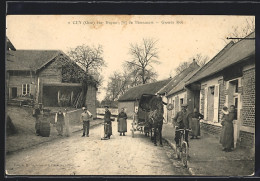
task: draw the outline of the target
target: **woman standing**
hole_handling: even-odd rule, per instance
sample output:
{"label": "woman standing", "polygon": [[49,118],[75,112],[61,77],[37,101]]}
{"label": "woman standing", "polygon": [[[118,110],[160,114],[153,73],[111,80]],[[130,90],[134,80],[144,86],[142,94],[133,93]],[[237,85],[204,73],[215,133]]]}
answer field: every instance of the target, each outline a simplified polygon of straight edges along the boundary
{"label": "woman standing", "polygon": [[235,117],[235,106],[231,105],[230,107],[230,111],[225,113],[224,114],[222,120],[222,126],[223,126],[221,135],[220,142],[221,143],[223,147],[223,151],[229,152],[233,150],[231,149],[234,148],[234,134],[233,121]]}
{"label": "woman standing", "polygon": [[124,108],[122,108],[120,113],[118,115],[118,131],[120,134],[121,137],[123,133],[123,136],[125,136],[125,132],[127,132],[127,115],[124,111]]}
{"label": "woman standing", "polygon": [[197,140],[199,135],[200,137],[200,119],[203,119],[204,117],[203,115],[198,112],[197,108],[194,108],[193,114],[192,112],[189,117],[190,121],[190,126],[192,130],[191,135],[192,136],[191,139],[194,139],[194,136]]}

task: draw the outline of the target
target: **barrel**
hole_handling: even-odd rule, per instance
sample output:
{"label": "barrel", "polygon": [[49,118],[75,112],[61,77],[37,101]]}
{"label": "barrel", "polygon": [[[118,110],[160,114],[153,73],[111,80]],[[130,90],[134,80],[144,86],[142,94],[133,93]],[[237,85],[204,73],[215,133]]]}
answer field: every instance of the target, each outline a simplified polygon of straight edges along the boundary
{"label": "barrel", "polygon": [[44,137],[49,137],[50,135],[50,123],[48,119],[49,118],[45,116],[44,115],[40,121],[40,135]]}

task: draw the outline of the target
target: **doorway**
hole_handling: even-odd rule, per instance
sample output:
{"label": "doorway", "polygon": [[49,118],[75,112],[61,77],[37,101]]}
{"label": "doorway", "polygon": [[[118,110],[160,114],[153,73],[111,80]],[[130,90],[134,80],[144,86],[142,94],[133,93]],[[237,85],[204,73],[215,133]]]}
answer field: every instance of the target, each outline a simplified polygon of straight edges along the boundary
{"label": "doorway", "polygon": [[214,115],[214,94],[215,86],[212,86],[208,88],[207,103],[207,115],[208,121],[213,121]]}
{"label": "doorway", "polygon": [[16,98],[17,96],[17,87],[12,87],[11,90],[11,98]]}

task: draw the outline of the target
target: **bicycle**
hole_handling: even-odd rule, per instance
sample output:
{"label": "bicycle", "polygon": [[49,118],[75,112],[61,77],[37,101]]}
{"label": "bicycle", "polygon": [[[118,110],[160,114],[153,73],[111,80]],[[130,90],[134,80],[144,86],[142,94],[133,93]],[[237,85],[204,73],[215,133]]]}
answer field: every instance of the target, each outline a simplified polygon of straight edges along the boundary
{"label": "bicycle", "polygon": [[181,159],[182,163],[184,167],[187,167],[187,162],[189,154],[189,149],[188,144],[185,140],[185,135],[186,131],[190,132],[192,130],[186,129],[177,129],[175,130],[180,132],[180,137],[178,145],[176,145],[176,151],[178,159],[182,158]]}

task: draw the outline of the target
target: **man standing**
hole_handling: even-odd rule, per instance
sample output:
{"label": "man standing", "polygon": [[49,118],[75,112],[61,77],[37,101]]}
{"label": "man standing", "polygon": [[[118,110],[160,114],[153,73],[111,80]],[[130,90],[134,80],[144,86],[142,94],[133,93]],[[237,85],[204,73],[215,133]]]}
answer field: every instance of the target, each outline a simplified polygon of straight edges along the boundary
{"label": "man standing", "polygon": [[36,119],[35,124],[36,135],[39,136],[40,134],[40,121],[39,117],[42,113],[42,108],[41,104],[37,104],[36,103],[35,108],[33,111],[33,117],[37,118]]}
{"label": "man standing", "polygon": [[[187,129],[191,128],[189,126],[189,121],[188,117],[189,115],[187,111],[187,104],[184,104],[180,107],[182,107],[182,110],[176,114],[176,115],[173,119],[175,127],[175,141],[177,146],[179,145],[180,135],[180,131],[179,133],[178,129]],[[185,140],[188,144],[188,132],[185,132]]]}
{"label": "man standing", "polygon": [[110,139],[110,137],[112,134],[112,130],[111,117],[111,113],[108,109],[108,106],[105,106],[105,110],[104,121],[105,125],[104,123],[105,137],[106,138]]}
{"label": "man standing", "polygon": [[118,115],[118,131],[120,134],[121,137],[123,132],[123,136],[125,136],[125,132],[127,132],[127,123],[126,118],[127,120],[127,115],[124,111],[124,108],[122,108],[120,113]]}
{"label": "man standing", "polygon": [[65,124],[65,115],[61,110],[60,108],[59,110],[56,114],[55,117],[56,129],[58,132],[58,136],[62,136],[63,134],[63,127]]}
{"label": "man standing", "polygon": [[89,137],[89,133],[90,119],[92,119],[93,116],[92,115],[87,109],[87,107],[84,107],[82,108],[84,112],[82,113],[80,119],[82,123],[83,121],[83,133],[82,137],[85,137],[85,134],[88,138]]}

